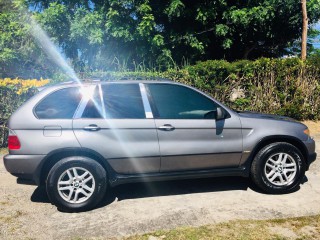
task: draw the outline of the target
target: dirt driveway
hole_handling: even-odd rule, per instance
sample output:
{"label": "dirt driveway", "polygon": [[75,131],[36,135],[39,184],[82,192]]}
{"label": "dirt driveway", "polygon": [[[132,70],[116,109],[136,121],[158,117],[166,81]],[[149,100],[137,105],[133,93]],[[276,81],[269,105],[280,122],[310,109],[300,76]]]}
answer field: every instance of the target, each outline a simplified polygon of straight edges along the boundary
{"label": "dirt driveway", "polygon": [[[49,203],[44,190],[35,186],[20,185],[16,184],[16,178],[5,171],[2,160],[0,160],[0,239],[56,239],[60,238],[67,239],[75,239],[79,237],[88,238],[104,238],[119,237],[153,231],[159,229],[168,229],[180,226],[201,225],[236,219],[258,219],[277,218],[320,214],[320,157],[316,161],[308,172],[306,181],[297,192],[285,195],[269,195],[261,193],[246,179],[240,178],[218,178],[198,180],[124,185],[114,189],[99,208],[89,212],[81,213],[62,213]],[[320,135],[316,135],[317,151],[320,154]]]}

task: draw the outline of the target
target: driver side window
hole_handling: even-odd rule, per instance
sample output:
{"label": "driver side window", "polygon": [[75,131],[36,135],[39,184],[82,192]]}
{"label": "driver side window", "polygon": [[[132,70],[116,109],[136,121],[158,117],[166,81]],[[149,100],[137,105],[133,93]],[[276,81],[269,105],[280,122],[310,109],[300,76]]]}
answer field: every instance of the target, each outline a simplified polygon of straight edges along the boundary
{"label": "driver side window", "polygon": [[214,119],[217,108],[217,105],[213,101],[194,90],[183,86],[172,84],[148,84],[148,88],[151,95],[156,108],[155,111],[157,112],[154,117],[161,119]]}

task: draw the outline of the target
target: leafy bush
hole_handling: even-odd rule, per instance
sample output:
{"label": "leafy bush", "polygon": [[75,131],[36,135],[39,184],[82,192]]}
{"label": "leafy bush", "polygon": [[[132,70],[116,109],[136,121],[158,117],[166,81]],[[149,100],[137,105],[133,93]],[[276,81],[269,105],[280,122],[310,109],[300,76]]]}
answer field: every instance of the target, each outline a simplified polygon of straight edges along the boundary
{"label": "leafy bush", "polygon": [[[262,58],[255,61],[242,60],[233,62],[228,62],[224,60],[213,60],[202,62],[180,69],[171,69],[164,72],[99,72],[87,74],[84,78],[96,77],[103,80],[128,78],[137,79],[143,79],[166,78],[193,86],[200,89],[233,109],[253,111],[285,115],[301,120],[309,119],[314,120],[320,119],[320,56],[315,55],[309,58],[307,62],[303,62],[298,58],[276,59]],[[236,99],[231,96],[235,92],[242,92]]]}
{"label": "leafy bush", "polygon": [[[124,78],[141,79],[167,78],[172,80],[190,85],[200,89],[220,101],[232,108],[239,110],[256,111],[290,116],[298,120],[315,120],[320,119],[320,56],[314,56],[304,62],[297,58],[277,59],[262,58],[255,61],[242,60],[234,62],[229,62],[222,60],[212,60],[198,63],[192,66],[188,66],[182,69],[171,69],[164,72],[101,72],[91,74],[98,78],[105,79],[120,79]],[[235,92],[242,93],[235,99],[231,96]],[[89,73],[86,77],[91,78]]]}
{"label": "leafy bush", "polygon": [[[185,83],[200,89],[234,109],[240,110],[257,111],[261,112],[285,115],[301,120],[309,119],[314,120],[320,119],[320,57],[316,58],[314,57],[304,63],[297,58],[279,59],[270,59],[264,58],[253,61],[242,60],[230,63],[223,60],[215,60],[203,62],[185,68],[177,71],[173,70],[165,72],[164,75],[179,82]],[[239,91],[242,93],[236,99],[232,99],[231,95],[235,91]]]}
{"label": "leafy bush", "polygon": [[41,79],[41,80],[32,79],[28,80],[16,79],[4,78],[6,79],[0,79],[0,100],[1,98],[0,105],[0,147],[6,146],[7,134],[6,124],[8,119],[12,113],[14,111],[25,101],[35,94],[37,92],[36,87],[40,87],[48,83],[50,80],[45,80]]}

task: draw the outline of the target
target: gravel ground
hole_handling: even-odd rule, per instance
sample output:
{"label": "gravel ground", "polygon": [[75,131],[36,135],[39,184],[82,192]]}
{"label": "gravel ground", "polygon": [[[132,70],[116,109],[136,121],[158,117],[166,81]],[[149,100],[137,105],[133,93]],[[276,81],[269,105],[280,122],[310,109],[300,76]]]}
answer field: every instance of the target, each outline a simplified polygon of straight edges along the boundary
{"label": "gravel ground", "polygon": [[[87,238],[120,238],[124,236],[143,233],[161,229],[170,229],[182,226],[195,226],[237,219],[263,219],[293,217],[320,214],[320,161],[319,157],[307,173],[305,181],[297,192],[284,195],[270,195],[259,192],[248,179],[234,177],[230,178],[217,178],[187,181],[178,181],[155,183],[148,183],[130,184],[117,187],[106,197],[100,207],[92,211],[81,213],[67,213],[59,212],[54,206],[49,203],[44,189],[33,186],[16,184],[16,179],[4,170],[3,161],[0,160],[0,239],[75,239],[80,237]],[[320,153],[320,132],[314,132],[317,145],[317,152]]]}

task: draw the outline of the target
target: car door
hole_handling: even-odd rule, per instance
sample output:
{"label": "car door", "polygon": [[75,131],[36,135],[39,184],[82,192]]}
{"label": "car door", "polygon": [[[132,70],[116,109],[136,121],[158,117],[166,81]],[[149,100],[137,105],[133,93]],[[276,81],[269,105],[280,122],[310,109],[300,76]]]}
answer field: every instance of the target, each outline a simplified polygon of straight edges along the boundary
{"label": "car door", "polygon": [[242,140],[241,127],[239,118],[226,110],[224,110],[227,117],[221,120],[215,120],[215,114],[219,105],[211,99],[199,92],[183,85],[176,84],[150,83],[147,86],[150,97],[152,103],[159,140],[161,159],[161,172],[218,168],[224,168],[237,167],[241,158],[242,152]]}
{"label": "car door", "polygon": [[117,173],[127,174],[159,172],[160,166],[160,156],[158,140],[155,124],[145,93],[143,99],[140,90],[140,85],[137,83],[108,83],[99,85],[89,91],[78,109],[77,115],[73,121],[73,126],[74,132],[81,146],[95,151],[103,156]]}

